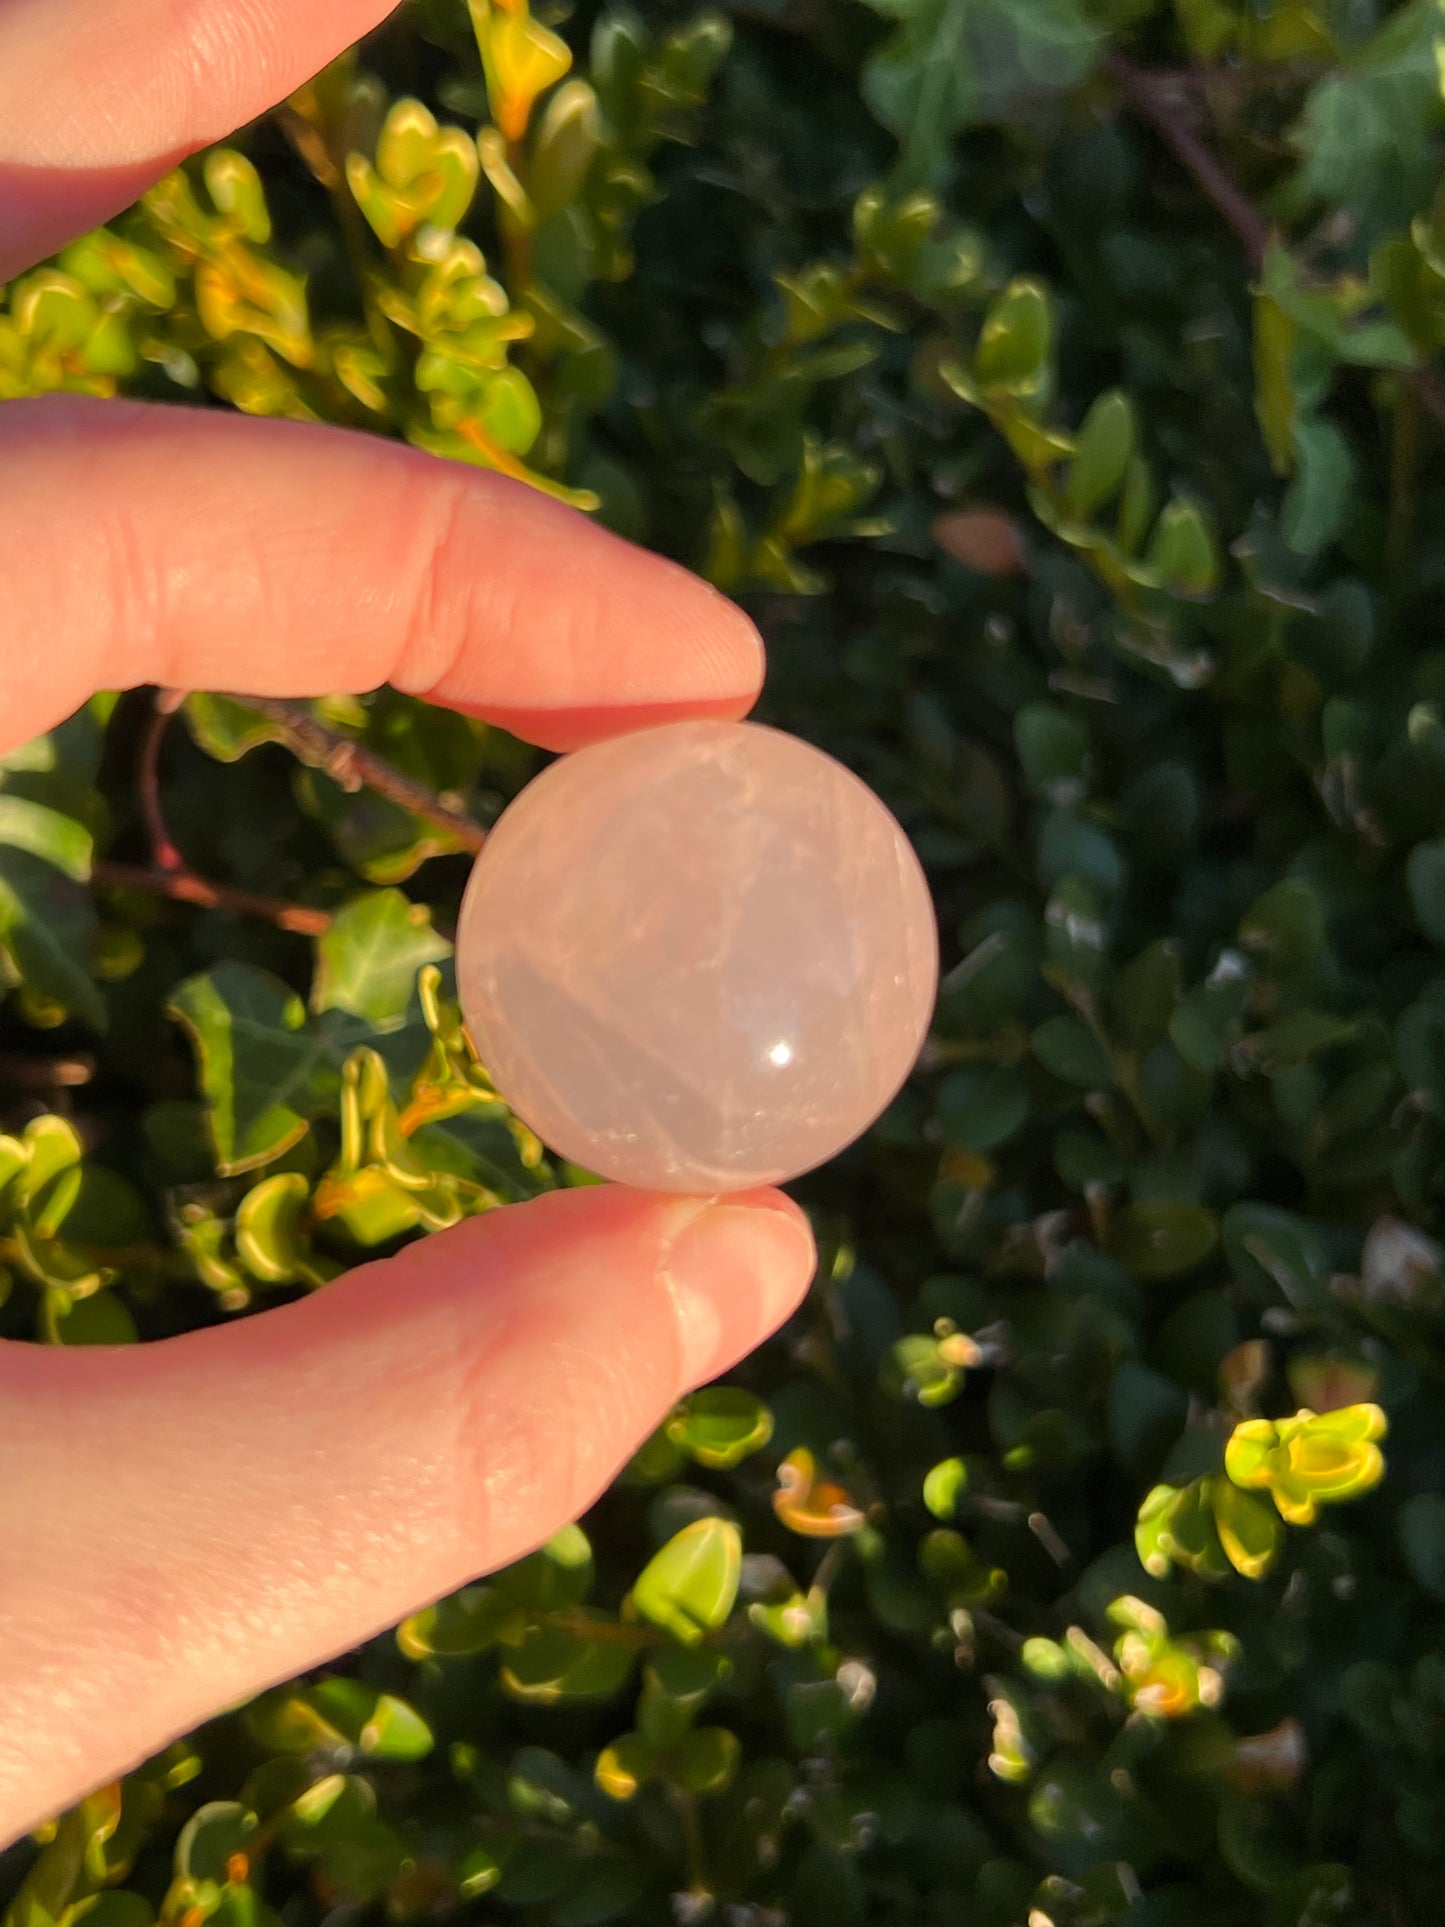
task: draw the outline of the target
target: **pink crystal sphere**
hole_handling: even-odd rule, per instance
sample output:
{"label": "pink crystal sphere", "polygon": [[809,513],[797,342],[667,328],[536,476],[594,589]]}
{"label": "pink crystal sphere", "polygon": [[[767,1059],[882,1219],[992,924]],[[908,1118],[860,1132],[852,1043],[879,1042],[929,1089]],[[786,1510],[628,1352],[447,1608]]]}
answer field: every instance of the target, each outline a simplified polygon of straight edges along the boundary
{"label": "pink crystal sphere", "polygon": [[463,907],[456,951],[460,1000],[481,1058],[507,1102],[551,1149],[598,1175],[649,1189],[706,1194],[779,1182],[824,1162],[858,1136],[894,1097],[915,1061],[928,1025],[939,972],[936,927],[924,875],[900,827],[872,792],[836,761],[795,738],[756,724],[691,722],[661,726],[587,748],[553,764],[505,810],[477,862]]}

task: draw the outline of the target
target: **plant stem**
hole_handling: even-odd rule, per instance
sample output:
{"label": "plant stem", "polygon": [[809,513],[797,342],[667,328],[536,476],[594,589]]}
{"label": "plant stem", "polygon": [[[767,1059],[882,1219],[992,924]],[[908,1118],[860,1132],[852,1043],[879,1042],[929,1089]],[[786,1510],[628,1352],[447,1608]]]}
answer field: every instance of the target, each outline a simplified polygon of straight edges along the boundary
{"label": "plant stem", "polygon": [[317,768],[349,792],[366,786],[442,830],[463,849],[473,854],[481,851],[487,832],[468,816],[445,803],[433,790],[409,777],[344,734],[318,722],[305,703],[246,695],[235,698],[279,724],[285,732],[288,746],[308,766]]}
{"label": "plant stem", "polygon": [[136,778],[138,799],[149,842],[152,864],[156,869],[167,872],[182,871],[187,867],[179,850],[169,834],[159,796],[159,758],[162,741],[179,701],[174,692],[157,691],[139,744]]}
{"label": "plant stem", "polygon": [[711,1896],[712,1890],[707,1873],[702,1835],[695,1797],[685,1789],[669,1783],[668,1790],[682,1827],[690,1883],[694,1892],[700,1896]]}
{"label": "plant stem", "polygon": [[94,1060],[85,1056],[53,1059],[16,1053],[0,1053],[0,1082],[25,1090],[52,1091],[80,1087],[90,1082],[94,1072]]}
{"label": "plant stem", "polygon": [[1445,391],[1429,371],[1422,369],[1416,371],[1410,378],[1410,386],[1418,402],[1439,426],[1445,427]]}
{"label": "plant stem", "polygon": [[1398,393],[1391,419],[1390,458],[1390,488],[1387,535],[1387,553],[1389,568],[1388,596],[1392,603],[1398,603],[1406,575],[1413,539],[1416,504],[1416,476],[1420,449],[1419,412],[1412,404],[1416,391],[1413,383]]}
{"label": "plant stem", "polygon": [[[1104,67],[1134,111],[1151,126],[1233,230],[1242,245],[1253,273],[1259,273],[1272,237],[1272,229],[1188,122],[1189,107],[1183,96],[1183,77],[1143,70],[1115,52],[1105,57]],[[1408,376],[1408,386],[1418,403],[1440,427],[1445,428],[1445,391],[1428,369],[1420,368]]]}
{"label": "plant stem", "polygon": [[1169,80],[1136,67],[1123,56],[1113,52],[1105,58],[1105,68],[1131,108],[1150,125],[1233,230],[1244,249],[1254,272],[1261,270],[1270,239],[1271,228],[1189,124],[1191,105]]}
{"label": "plant stem", "polygon": [[101,859],[92,865],[92,879],[102,887],[137,891],[206,908],[223,910],[268,921],[280,928],[300,935],[319,936],[331,926],[331,913],[311,906],[298,905],[229,885],[211,882],[186,868],[164,869]]}

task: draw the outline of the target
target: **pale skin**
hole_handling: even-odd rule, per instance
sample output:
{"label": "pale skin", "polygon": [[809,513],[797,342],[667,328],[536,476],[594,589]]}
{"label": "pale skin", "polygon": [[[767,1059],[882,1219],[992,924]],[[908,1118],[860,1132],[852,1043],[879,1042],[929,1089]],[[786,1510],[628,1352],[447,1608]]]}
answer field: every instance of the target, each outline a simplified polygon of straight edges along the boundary
{"label": "pale skin", "polygon": [[[521,1555],[586,1509],[683,1392],[731,1367],[796,1308],[814,1267],[803,1214],[777,1191],[690,1201],[591,1187],[500,1211],[357,1270],[316,1296],[221,1329],[112,1352],[0,1345],[0,1842],[11,1840],[223,1707],[341,1652],[444,1593]],[[371,438],[244,417],[59,397],[0,408],[0,753],[58,722],[94,690],[152,682],[289,696],[394,686],[497,721],[549,748],[568,748],[660,718],[746,714],[761,685],[762,647],[746,616],[702,584],[520,485]],[[384,0],[0,0],[0,282],[120,209],[179,159],[260,114],[385,16]]]}

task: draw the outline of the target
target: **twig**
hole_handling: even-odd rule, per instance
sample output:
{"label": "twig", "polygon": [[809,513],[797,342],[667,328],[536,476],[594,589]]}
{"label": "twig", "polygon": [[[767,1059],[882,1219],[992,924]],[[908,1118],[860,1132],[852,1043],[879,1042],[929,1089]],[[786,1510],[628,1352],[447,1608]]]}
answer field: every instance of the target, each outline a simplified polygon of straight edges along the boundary
{"label": "twig", "polygon": [[12,1053],[0,1053],[0,1082],[22,1089],[40,1091],[78,1088],[90,1082],[95,1070],[94,1060],[86,1055],[56,1059]]}
{"label": "twig", "polygon": [[408,777],[348,737],[318,722],[304,703],[246,695],[234,698],[283,727],[289,745],[302,762],[319,769],[347,791],[368,787],[440,829],[470,854],[479,852],[487,832],[464,813],[449,806],[432,789]]}
{"label": "twig", "polygon": [[1440,426],[1445,427],[1445,391],[1430,371],[1422,369],[1417,371],[1410,377],[1409,386],[1422,407]]}
{"label": "twig", "polygon": [[1261,269],[1271,236],[1270,227],[1188,123],[1189,107],[1167,80],[1138,68],[1122,56],[1113,52],[1106,57],[1105,68],[1131,107],[1152,127],[1227,222],[1246,251],[1253,272]]}
{"label": "twig", "polygon": [[186,869],[162,869],[102,859],[94,861],[91,874],[95,883],[103,887],[134,890],[180,902],[259,918],[298,935],[319,936],[331,926],[331,913],[313,907],[296,904],[229,885],[212,882]]}
{"label": "twig", "polygon": [[178,703],[173,692],[157,691],[138,748],[136,782],[139,804],[147,833],[153,867],[166,872],[181,871],[188,867],[168,831],[159,795],[159,758],[162,741]]}
{"label": "twig", "polygon": [[[1105,68],[1128,103],[1152,127],[1231,227],[1244,249],[1253,272],[1260,272],[1272,235],[1270,226],[1187,122],[1188,109],[1178,92],[1186,77],[1141,69],[1116,52],[1105,58]],[[1445,390],[1427,369],[1419,369],[1408,376],[1407,386],[1418,402],[1439,426],[1445,429]]]}

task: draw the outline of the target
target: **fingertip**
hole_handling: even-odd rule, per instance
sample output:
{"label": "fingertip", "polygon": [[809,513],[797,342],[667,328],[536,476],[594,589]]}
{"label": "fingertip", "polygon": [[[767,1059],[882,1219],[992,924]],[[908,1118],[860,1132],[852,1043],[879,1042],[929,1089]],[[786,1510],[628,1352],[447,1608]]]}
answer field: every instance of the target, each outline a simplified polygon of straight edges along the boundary
{"label": "fingertip", "polygon": [[790,1317],[805,1295],[816,1269],[816,1249],[807,1216],[786,1194],[770,1189],[720,1197],[687,1221],[667,1246],[660,1274],[672,1297],[678,1325],[684,1382],[689,1386],[706,1383],[750,1352]]}
{"label": "fingertip", "polygon": [[[608,738],[683,719],[738,720],[753,709],[763,685],[767,661],[762,636],[747,613],[702,577],[613,533],[590,518],[505,479],[465,470],[452,477],[423,601],[429,618],[392,676],[398,687],[482,718],[549,750],[568,751]],[[498,602],[477,578],[476,559],[489,545],[506,556],[510,572],[527,590],[519,607],[512,589]],[[523,647],[500,653],[487,642],[512,628],[523,633]]]}
{"label": "fingertip", "polygon": [[735,695],[642,703],[595,704],[585,707],[520,707],[497,704],[479,706],[453,701],[449,706],[499,727],[517,738],[552,752],[570,752],[607,739],[682,720],[737,721],[745,717],[757,700],[758,688],[746,688]]}

